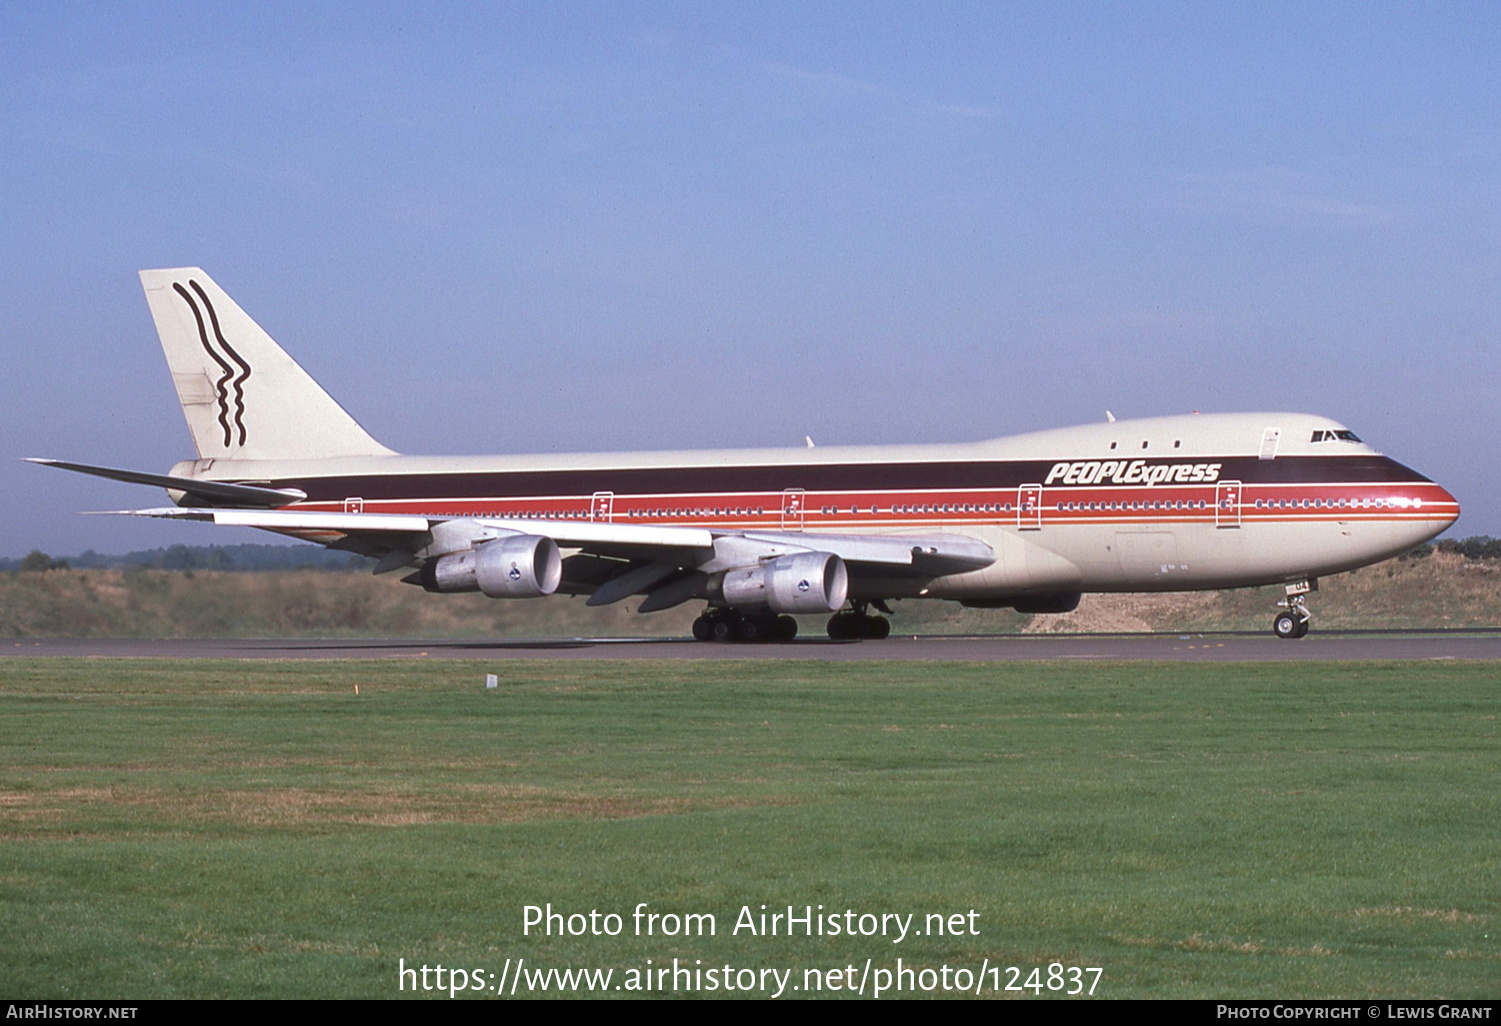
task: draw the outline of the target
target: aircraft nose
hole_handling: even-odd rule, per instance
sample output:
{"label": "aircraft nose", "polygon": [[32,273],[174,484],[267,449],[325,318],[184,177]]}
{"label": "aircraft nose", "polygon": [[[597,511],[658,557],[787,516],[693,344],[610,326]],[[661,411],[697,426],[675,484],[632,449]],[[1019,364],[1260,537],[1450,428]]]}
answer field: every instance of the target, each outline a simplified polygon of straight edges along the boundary
{"label": "aircraft nose", "polygon": [[1409,518],[1407,522],[1414,540],[1410,544],[1418,544],[1428,541],[1447,530],[1460,516],[1460,507],[1458,501],[1448,490],[1429,480],[1421,486],[1421,496],[1409,500],[1418,506],[1417,515]]}
{"label": "aircraft nose", "polygon": [[1436,509],[1444,523],[1444,529],[1453,524],[1460,516],[1460,507],[1456,498],[1446,489],[1434,483],[1432,502],[1436,505]]}

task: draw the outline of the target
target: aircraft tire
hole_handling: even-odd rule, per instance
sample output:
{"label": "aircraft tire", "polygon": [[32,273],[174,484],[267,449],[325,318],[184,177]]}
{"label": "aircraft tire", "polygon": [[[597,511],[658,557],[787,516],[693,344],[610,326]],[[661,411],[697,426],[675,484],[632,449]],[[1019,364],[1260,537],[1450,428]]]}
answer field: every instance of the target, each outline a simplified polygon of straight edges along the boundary
{"label": "aircraft tire", "polygon": [[728,617],[721,617],[713,620],[710,629],[712,638],[715,642],[726,643],[735,640],[735,622]]}
{"label": "aircraft tire", "polygon": [[790,642],[796,637],[798,630],[798,624],[795,618],[784,613],[776,618],[773,639],[778,642]]}
{"label": "aircraft tire", "polygon": [[870,640],[884,640],[889,637],[891,628],[890,621],[883,617],[863,617],[861,627],[860,637]]}
{"label": "aircraft tire", "polygon": [[706,615],[701,615],[694,620],[692,627],[692,633],[695,640],[701,642],[706,642],[712,640],[712,620]]}
{"label": "aircraft tire", "polygon": [[1307,632],[1307,622],[1300,619],[1296,614],[1289,610],[1280,613],[1274,618],[1273,631],[1277,637],[1285,639],[1295,639],[1303,637]]}
{"label": "aircraft tire", "polygon": [[765,640],[767,632],[762,622],[756,618],[747,616],[739,619],[735,624],[735,641],[749,643]]}

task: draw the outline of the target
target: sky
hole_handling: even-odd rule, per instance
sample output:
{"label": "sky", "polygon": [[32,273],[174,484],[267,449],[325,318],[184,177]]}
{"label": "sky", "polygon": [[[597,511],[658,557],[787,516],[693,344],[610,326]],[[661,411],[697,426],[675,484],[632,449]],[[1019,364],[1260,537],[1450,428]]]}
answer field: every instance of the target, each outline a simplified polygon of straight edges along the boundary
{"label": "sky", "polygon": [[1465,511],[1451,535],[1501,534],[1501,417],[1501,6],[1494,3],[626,3],[268,4],[0,4],[0,556],[270,540],[270,535],[75,513],[164,504],[161,492],[19,463],[37,455],[161,472],[193,452],[135,272],[148,267],[202,266],[378,439],[404,453],[512,453],[818,444],[967,441],[1120,416],[1286,409],[1328,415],[1453,491]]}

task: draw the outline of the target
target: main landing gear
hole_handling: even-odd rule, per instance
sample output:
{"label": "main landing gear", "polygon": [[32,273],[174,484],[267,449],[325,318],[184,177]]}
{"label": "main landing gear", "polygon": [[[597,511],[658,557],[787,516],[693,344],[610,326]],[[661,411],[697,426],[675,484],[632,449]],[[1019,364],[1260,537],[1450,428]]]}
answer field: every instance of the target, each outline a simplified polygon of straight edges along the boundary
{"label": "main landing gear", "polygon": [[774,613],[767,609],[745,610],[711,607],[695,620],[692,628],[694,638],[699,641],[732,642],[748,643],[755,642],[787,642],[795,638],[798,628],[797,621],[790,615]]}
{"label": "main landing gear", "polygon": [[1306,594],[1317,590],[1317,580],[1307,580],[1286,585],[1286,597],[1277,603],[1283,610],[1274,618],[1273,631],[1278,638],[1295,639],[1304,637],[1308,633],[1311,622],[1311,614],[1306,605]]}
{"label": "main landing gear", "polygon": [[884,617],[868,615],[867,608],[872,605],[882,612],[890,614],[891,610],[881,601],[871,602],[854,602],[852,610],[835,613],[828,622],[827,629],[828,636],[834,640],[884,640],[889,636],[891,628],[890,621]]}
{"label": "main landing gear", "polygon": [[[794,639],[798,630],[798,623],[790,614],[779,615],[766,608],[748,609],[711,607],[694,620],[692,628],[694,638],[699,641],[727,643],[788,642]],[[881,600],[853,602],[853,608],[834,614],[827,624],[828,636],[834,640],[881,640],[890,636],[891,622],[883,616],[872,615],[867,611],[872,607],[890,616],[891,611]]]}

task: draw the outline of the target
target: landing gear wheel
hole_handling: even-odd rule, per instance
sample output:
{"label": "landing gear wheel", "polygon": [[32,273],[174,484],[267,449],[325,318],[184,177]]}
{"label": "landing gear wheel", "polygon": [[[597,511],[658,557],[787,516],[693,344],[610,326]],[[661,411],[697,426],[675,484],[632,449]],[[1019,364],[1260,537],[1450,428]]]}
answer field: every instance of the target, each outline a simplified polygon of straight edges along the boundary
{"label": "landing gear wheel", "polygon": [[693,621],[693,634],[696,640],[723,643],[750,643],[792,640],[797,634],[798,622],[790,615],[778,615],[766,608],[755,608],[748,610],[718,607],[711,607]]}
{"label": "landing gear wheel", "polygon": [[888,637],[891,629],[889,621],[883,617],[866,615],[862,610],[839,612],[831,617],[827,626],[828,636],[833,640],[882,640]]}
{"label": "landing gear wheel", "polygon": [[1311,625],[1311,614],[1307,605],[1307,594],[1318,590],[1318,580],[1311,577],[1285,585],[1286,597],[1276,604],[1284,610],[1275,617],[1273,624],[1273,632],[1279,638],[1298,639],[1307,635]]}
{"label": "landing gear wheel", "polygon": [[859,637],[858,629],[855,614],[847,612],[841,612],[833,615],[827,623],[827,634],[831,640],[853,640]]}
{"label": "landing gear wheel", "polygon": [[1277,615],[1274,620],[1273,630],[1277,637],[1287,639],[1298,639],[1304,637],[1308,633],[1311,621],[1304,610],[1294,607]]}
{"label": "landing gear wheel", "polygon": [[1273,630],[1277,637],[1285,639],[1294,639],[1302,637],[1307,631],[1307,624],[1291,611],[1285,611],[1278,614],[1274,619]]}

